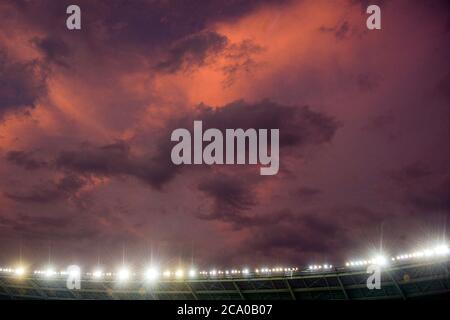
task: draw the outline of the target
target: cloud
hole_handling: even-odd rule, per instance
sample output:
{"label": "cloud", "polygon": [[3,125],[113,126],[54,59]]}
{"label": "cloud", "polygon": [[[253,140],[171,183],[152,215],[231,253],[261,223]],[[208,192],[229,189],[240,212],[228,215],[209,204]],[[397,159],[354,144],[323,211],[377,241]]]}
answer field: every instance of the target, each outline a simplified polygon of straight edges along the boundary
{"label": "cloud", "polygon": [[[170,49],[174,43],[206,30],[211,23],[233,21],[265,6],[274,6],[281,7],[291,2],[286,0],[213,0],[209,1],[195,0],[187,2],[135,0],[131,6],[126,0],[117,0],[113,2],[106,0],[93,1],[85,0],[79,0],[77,3],[84,13],[82,20],[82,25],[90,27],[83,28],[83,34],[90,39],[100,40],[105,47],[114,49],[120,47],[134,48],[141,52],[148,54],[160,49]],[[50,34],[66,34],[64,19],[66,8],[72,3],[68,1],[58,1],[44,0],[40,2],[8,0],[7,3],[15,9],[20,17],[29,24]],[[61,19],[55,19],[54,16],[61,16]]]}
{"label": "cloud", "polygon": [[[170,157],[171,149],[174,143],[170,141],[171,131],[177,128],[192,128],[193,120],[203,120],[205,128],[212,127],[224,130],[228,128],[276,128],[280,129],[280,144],[281,148],[299,147],[295,150],[300,150],[309,146],[322,144],[330,141],[338,128],[337,122],[332,118],[321,113],[313,111],[308,107],[285,106],[265,100],[254,104],[250,104],[244,101],[238,101],[216,108],[201,105],[193,112],[171,118],[168,122],[166,128],[154,136],[148,141],[155,147],[147,146],[147,150],[153,149],[155,151],[137,155],[129,142],[119,141],[107,145],[97,146],[89,144],[82,144],[79,148],[64,149],[58,152],[47,165],[53,168],[72,171],[81,174],[90,174],[108,177],[119,176],[133,176],[159,190],[184,170],[188,171],[193,168],[182,168],[173,164]],[[33,158],[32,153],[24,151],[10,151],[7,156],[8,161],[28,169],[36,169],[46,166],[47,162]],[[224,189],[228,180],[223,179]]]}
{"label": "cloud", "polygon": [[445,213],[450,214],[450,176],[442,178],[439,182],[430,186],[425,187],[422,192],[408,192],[407,198],[411,204],[420,209],[430,214],[435,213],[440,214]]}
{"label": "cloud", "polygon": [[82,174],[90,174],[109,177],[123,175],[134,176],[156,188],[159,189],[174,176],[176,168],[172,163],[170,159],[170,151],[167,147],[168,143],[160,149],[156,155],[143,156],[139,157],[132,154],[128,143],[120,141],[115,143],[98,147],[92,146],[85,146],[78,150],[62,151],[57,155],[55,163],[57,168],[69,170]]}
{"label": "cloud", "polygon": [[331,33],[335,36],[337,40],[342,40],[346,38],[348,34],[350,29],[348,21],[343,21],[343,22],[336,26],[332,27],[321,26],[319,29],[320,32],[325,33]]}
{"label": "cloud", "polygon": [[57,64],[61,66],[67,67],[68,65],[66,61],[65,62],[66,58],[70,56],[70,50],[67,44],[60,38],[49,36],[42,38],[36,38],[32,40],[33,44],[42,52],[47,62],[53,63]]}
{"label": "cloud", "polygon": [[256,198],[252,191],[252,184],[247,180],[245,180],[239,177],[222,174],[217,174],[211,178],[201,182],[198,186],[198,189],[213,199],[214,205],[212,213],[200,214],[196,216],[205,220],[218,220],[230,222],[235,226],[243,227],[248,224],[252,223],[252,217],[246,216],[244,212],[252,208],[256,203]]}
{"label": "cloud", "polygon": [[[295,152],[300,152],[309,146],[317,146],[331,141],[338,128],[337,122],[332,118],[326,115],[312,110],[308,107],[285,106],[266,100],[251,104],[244,101],[238,101],[216,108],[209,107],[204,105],[199,106],[195,113],[182,118],[175,122],[179,127],[191,128],[193,119],[203,121],[204,128],[217,128],[223,130],[227,128],[259,129],[264,128],[280,128],[280,145],[282,149],[291,149],[295,147]],[[215,174],[210,178],[202,180],[197,188],[208,196],[214,203],[212,212],[198,215],[200,219],[224,221],[230,223],[233,227],[238,228],[265,223],[264,218],[253,213],[252,209],[259,203],[255,193],[258,186],[263,185],[266,180],[261,178],[252,171],[242,172],[238,175],[232,173],[232,169],[228,170],[224,167],[223,173]],[[317,190],[305,190],[311,192],[320,192]],[[288,152],[285,157],[290,157]]]}
{"label": "cloud", "polygon": [[403,167],[399,170],[395,171],[390,174],[391,179],[400,187],[404,203],[418,210],[416,213],[421,214],[425,212],[428,214],[435,214],[450,213],[450,177],[448,172],[430,169],[426,164],[420,162],[416,162]]}
{"label": "cloud", "polygon": [[293,261],[299,259],[312,259],[316,257],[330,259],[335,261],[340,258],[339,254],[344,249],[352,248],[357,251],[358,232],[363,234],[378,228],[381,221],[389,215],[361,206],[343,205],[329,208],[306,210],[287,208],[272,212],[268,212],[264,215],[266,223],[255,225],[251,235],[239,249],[242,254],[252,252],[256,255],[262,255],[269,259],[275,259],[282,251],[284,256]]}
{"label": "cloud", "polygon": [[[94,244],[115,249],[120,242],[163,241],[170,245],[195,241],[199,260],[241,264],[247,257],[251,263],[306,262],[312,254],[321,259],[368,244],[367,230],[377,229],[381,220],[391,227],[395,216],[399,221],[392,234],[412,234],[411,242],[438,212],[448,213],[448,87],[448,32],[447,1],[408,4],[390,1],[382,7],[384,23],[398,26],[371,33],[365,26],[367,0],[335,2],[295,1],[200,0],[186,1],[76,1],[82,7],[82,31],[69,32],[65,27],[67,1],[2,0],[0,5],[3,17],[0,33],[0,116],[26,109],[28,117],[5,117],[0,126],[0,225],[3,238],[23,233],[65,243],[59,259],[79,246],[83,262]],[[260,177],[257,166],[172,166],[170,134],[176,128],[192,129],[193,120],[202,120],[205,128],[280,128],[281,171],[273,177]],[[5,256],[16,250],[7,240],[0,251]]]}
{"label": "cloud", "polygon": [[34,157],[33,152],[21,150],[12,150],[14,151],[9,151],[6,155],[6,159],[7,161],[16,165],[24,168],[28,170],[34,170],[49,166],[48,165],[46,161],[38,159]]}
{"label": "cloud", "polygon": [[71,174],[63,177],[55,182],[51,181],[31,188],[32,189],[24,192],[6,192],[5,195],[9,198],[18,202],[27,203],[25,202],[36,203],[47,203],[70,198],[71,197],[84,186],[89,182],[86,179],[82,177]]}
{"label": "cloud", "polygon": [[11,60],[5,51],[0,49],[0,118],[5,112],[17,110],[20,108],[29,107],[33,107],[45,89],[45,78],[40,71],[36,61],[26,62],[19,62]]}
{"label": "cloud", "polygon": [[226,37],[212,31],[204,31],[199,33],[187,36],[187,37],[173,43],[169,50],[167,58],[156,66],[156,70],[171,73],[179,71],[186,71],[193,67],[198,67],[204,65],[207,59],[211,59],[226,47],[228,41]]}
{"label": "cloud", "polygon": [[[330,142],[339,127],[337,121],[333,118],[327,115],[313,110],[307,106],[289,106],[276,103],[266,99],[256,103],[250,103],[240,100],[225,105],[217,108],[209,107],[205,105],[200,105],[193,117],[197,120],[203,120],[204,127],[217,128],[223,130],[227,128],[241,128],[245,130],[249,128],[260,129],[280,129],[280,147],[305,147],[309,145],[319,145],[323,143]],[[189,128],[193,125],[189,123]]]}
{"label": "cloud", "polygon": [[255,60],[255,56],[264,52],[264,48],[248,38],[239,43],[235,43],[231,44],[225,49],[224,53],[224,57],[226,61],[225,65],[222,69],[225,76],[224,83],[225,87],[231,86],[239,76],[243,73],[250,73],[257,68],[260,64]]}

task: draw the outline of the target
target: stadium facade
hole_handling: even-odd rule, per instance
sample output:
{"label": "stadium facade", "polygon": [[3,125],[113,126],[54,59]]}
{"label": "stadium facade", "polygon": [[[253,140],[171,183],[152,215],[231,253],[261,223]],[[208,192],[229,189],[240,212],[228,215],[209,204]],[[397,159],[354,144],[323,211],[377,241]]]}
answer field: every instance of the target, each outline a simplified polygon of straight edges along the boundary
{"label": "stadium facade", "polygon": [[376,299],[450,298],[450,278],[449,274],[450,256],[424,261],[404,261],[385,266],[381,273],[381,288],[369,290],[367,286],[368,275],[365,267],[352,267],[330,268],[326,270],[297,270],[275,275],[270,275],[252,272],[247,274],[231,275],[220,277],[206,275],[185,279],[159,279],[151,283],[132,278],[125,282],[104,278],[96,280],[92,277],[82,276],[80,290],[68,290],[65,277],[55,276],[50,278],[37,274],[25,275],[20,277],[10,272],[0,272],[0,299],[53,299],[140,300],[144,299],[161,300],[185,299],[190,300],[343,300]]}

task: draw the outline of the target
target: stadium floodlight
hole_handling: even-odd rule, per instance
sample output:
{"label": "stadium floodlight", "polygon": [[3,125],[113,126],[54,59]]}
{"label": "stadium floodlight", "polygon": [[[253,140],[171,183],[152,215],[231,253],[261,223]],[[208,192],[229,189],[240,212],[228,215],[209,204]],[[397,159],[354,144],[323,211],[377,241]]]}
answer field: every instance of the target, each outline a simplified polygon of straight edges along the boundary
{"label": "stadium floodlight", "polygon": [[19,277],[24,275],[25,273],[25,268],[21,266],[17,267],[14,271],[16,276],[20,276]]}
{"label": "stadium floodlight", "polygon": [[145,275],[146,280],[152,281],[156,280],[159,276],[159,273],[157,269],[151,267],[146,270]]}
{"label": "stadium floodlight", "polygon": [[123,267],[118,271],[117,276],[119,281],[126,281],[128,280],[130,276],[130,272],[127,268]]}
{"label": "stadium floodlight", "polygon": [[244,275],[248,275],[249,273],[249,269],[246,268],[242,270],[242,272]]}
{"label": "stadium floodlight", "polygon": [[181,269],[179,269],[175,271],[175,276],[178,278],[182,278],[184,275],[184,271]]}
{"label": "stadium floodlight", "polygon": [[382,266],[387,265],[388,261],[383,255],[380,255],[376,256],[373,260],[372,258],[372,262],[373,262],[378,265]]}
{"label": "stadium floodlight", "polygon": [[194,277],[196,276],[196,270],[194,269],[190,269],[189,272],[189,277],[193,278]]}
{"label": "stadium floodlight", "polygon": [[163,272],[163,276],[166,277],[170,277],[171,276],[171,272],[168,270],[167,270]]}
{"label": "stadium floodlight", "polygon": [[98,269],[96,270],[92,273],[92,274],[95,279],[100,279],[103,275],[102,270]]}
{"label": "stadium floodlight", "polygon": [[434,248],[434,252],[438,255],[446,255],[450,253],[450,249],[449,248],[447,245],[440,245]]}
{"label": "stadium floodlight", "polygon": [[49,278],[55,275],[56,273],[53,268],[50,267],[46,269],[44,273],[44,275],[48,278]]}
{"label": "stadium floodlight", "polygon": [[433,250],[427,249],[424,251],[424,255],[427,257],[429,257],[433,255],[435,253],[432,251]]}
{"label": "stadium floodlight", "polygon": [[219,273],[216,272],[218,271],[214,269],[212,270],[211,270],[209,274],[213,276],[215,276]]}

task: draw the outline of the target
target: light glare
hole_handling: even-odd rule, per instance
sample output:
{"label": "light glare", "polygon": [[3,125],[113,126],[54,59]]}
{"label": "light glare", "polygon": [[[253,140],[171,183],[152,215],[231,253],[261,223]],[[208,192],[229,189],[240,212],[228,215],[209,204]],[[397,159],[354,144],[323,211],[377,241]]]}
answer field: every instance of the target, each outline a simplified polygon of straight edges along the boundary
{"label": "light glare", "polygon": [[100,270],[95,270],[93,273],[93,277],[97,279],[101,278],[102,276],[102,271]]}
{"label": "light glare", "polygon": [[121,269],[120,269],[117,275],[118,275],[118,279],[121,281],[125,281],[129,279],[130,273],[128,269],[124,268],[123,268]]}
{"label": "light glare", "polygon": [[148,268],[145,274],[147,280],[152,281],[157,279],[159,275],[158,271],[154,268]]}
{"label": "light glare", "polygon": [[21,276],[24,275],[25,271],[26,270],[22,267],[19,267],[15,269],[15,273],[17,276]]}

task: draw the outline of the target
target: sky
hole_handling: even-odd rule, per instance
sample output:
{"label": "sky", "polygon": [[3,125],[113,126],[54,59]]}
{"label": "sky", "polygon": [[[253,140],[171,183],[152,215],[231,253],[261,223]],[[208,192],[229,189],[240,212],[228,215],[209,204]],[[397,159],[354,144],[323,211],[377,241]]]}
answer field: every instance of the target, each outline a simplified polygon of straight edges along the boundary
{"label": "sky", "polygon": [[[450,15],[448,1],[366,1],[260,0],[162,1],[151,0],[121,1],[53,1],[1,0],[0,13],[0,264],[12,263],[20,257],[30,265],[76,263],[85,267],[97,263],[112,266],[123,261],[137,267],[151,260],[164,265],[197,265],[201,267],[229,267],[323,263],[343,264],[346,259],[381,249],[392,254],[444,239],[450,223]],[[171,133],[176,128],[192,129],[194,120],[201,120],[206,128],[276,128],[280,130],[280,171],[274,176],[260,176],[258,165],[175,165],[170,161]],[[66,29],[66,7],[71,4],[80,5],[82,30]],[[381,7],[382,30],[368,30],[366,26],[368,3]]]}

